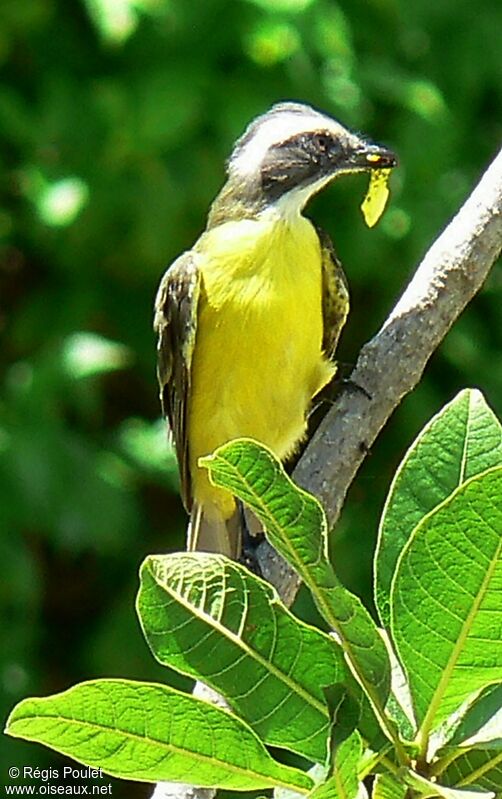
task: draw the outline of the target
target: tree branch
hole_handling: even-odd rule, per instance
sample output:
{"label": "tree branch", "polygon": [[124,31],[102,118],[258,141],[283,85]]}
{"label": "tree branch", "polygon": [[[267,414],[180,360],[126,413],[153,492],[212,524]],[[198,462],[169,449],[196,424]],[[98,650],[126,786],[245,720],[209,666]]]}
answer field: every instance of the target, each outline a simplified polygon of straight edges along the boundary
{"label": "tree branch", "polygon": [[[322,502],[332,527],[338,518],[348,489],[374,440],[404,396],[417,385],[428,361],[454,322],[484,282],[502,247],[502,150],[462,208],[429,250],[404,293],[379,332],[363,347],[350,379],[369,393],[370,399],[361,392],[341,392],[307,447],[294,472],[294,479]],[[291,606],[299,586],[299,578],[265,540],[259,547],[257,555],[264,577],[275,586],[285,603]],[[212,799],[217,792],[179,784],[159,783],[151,799]],[[197,683],[199,696],[204,687]]]}
{"label": "tree branch", "polygon": [[[482,285],[502,249],[502,149],[461,209],[427,252],[402,296],[379,332],[362,349],[349,380],[366,390],[371,400],[361,391],[341,392],[308,445],[294,472],[295,481],[318,498],[325,509],[331,527],[338,520],[347,492],[363,460],[378,434],[405,395],[417,385],[428,361],[457,318]],[[273,583],[286,603],[291,605],[299,586],[298,577],[279,557],[265,541],[259,548],[258,559],[265,577]]]}

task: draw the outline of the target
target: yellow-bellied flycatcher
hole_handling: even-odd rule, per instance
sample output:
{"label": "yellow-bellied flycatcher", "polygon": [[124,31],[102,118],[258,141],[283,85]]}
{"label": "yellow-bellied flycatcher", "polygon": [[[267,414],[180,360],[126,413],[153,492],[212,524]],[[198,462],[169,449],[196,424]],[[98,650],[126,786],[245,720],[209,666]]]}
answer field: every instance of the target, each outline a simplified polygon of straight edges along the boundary
{"label": "yellow-bellied flycatcher", "polygon": [[164,274],[156,300],[155,328],[158,335],[158,372],[163,410],[170,424],[180,466],[183,501],[191,515],[188,548],[219,552],[235,557],[240,554],[240,522],[235,500],[229,492],[210,485],[206,470],[198,467],[198,459],[236,437],[250,437],[267,445],[281,460],[291,455],[305,434],[307,415],[313,398],[335,374],[334,352],[350,306],[344,274],[328,237],[301,214],[306,202],[339,174],[393,167],[396,159],[390,151],[363,140],[328,117],[303,104],[281,103],[253,121],[236,144],[228,163],[228,180],[210,209],[206,228],[192,249],[181,255]]}

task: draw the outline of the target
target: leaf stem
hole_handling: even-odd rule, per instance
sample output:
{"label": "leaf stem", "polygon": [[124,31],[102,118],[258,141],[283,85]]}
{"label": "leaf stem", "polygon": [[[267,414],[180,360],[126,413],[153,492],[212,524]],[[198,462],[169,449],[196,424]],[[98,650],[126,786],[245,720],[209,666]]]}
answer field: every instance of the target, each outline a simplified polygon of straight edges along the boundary
{"label": "leaf stem", "polygon": [[372,684],[368,682],[364,674],[358,665],[357,659],[353,659],[350,645],[344,636],[338,620],[334,615],[329,604],[325,599],[322,593],[315,584],[309,581],[308,573],[304,573],[302,577],[306,582],[317,602],[320,610],[330,626],[337,634],[348,665],[354,676],[364,690],[370,701],[381,728],[384,733],[394,746],[397,757],[401,765],[409,765],[409,757],[397,733],[381,705],[379,697],[375,691]]}
{"label": "leaf stem", "polygon": [[379,764],[384,765],[388,771],[395,775],[398,775],[401,767],[397,765],[386,755],[390,748],[390,743],[389,746],[385,749],[369,759],[367,763],[358,772],[358,779],[361,781],[373,772],[374,768]]}
{"label": "leaf stem", "polygon": [[444,772],[462,753],[462,749],[457,748],[444,755],[443,757],[439,758],[432,764],[430,768],[430,772],[431,776],[437,776]]}
{"label": "leaf stem", "polygon": [[498,562],[499,555],[502,545],[502,540],[487,570],[476,596],[474,596],[472,606],[463,624],[447,663],[444,668],[441,678],[431,699],[427,712],[417,733],[415,742],[419,749],[419,758],[426,759],[429,742],[429,734],[442,699],[447,689],[451,676],[466,642],[481,604],[486,595],[487,587],[492,579]]}

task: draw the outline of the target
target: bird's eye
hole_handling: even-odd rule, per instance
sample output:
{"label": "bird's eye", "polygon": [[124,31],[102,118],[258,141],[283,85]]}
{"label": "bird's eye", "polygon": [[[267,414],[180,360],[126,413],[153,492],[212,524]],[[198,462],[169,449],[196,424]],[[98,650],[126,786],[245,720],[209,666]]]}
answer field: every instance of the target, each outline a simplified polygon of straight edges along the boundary
{"label": "bird's eye", "polygon": [[326,134],[317,134],[315,138],[315,142],[318,149],[322,152],[326,152],[329,148],[332,141],[330,136]]}

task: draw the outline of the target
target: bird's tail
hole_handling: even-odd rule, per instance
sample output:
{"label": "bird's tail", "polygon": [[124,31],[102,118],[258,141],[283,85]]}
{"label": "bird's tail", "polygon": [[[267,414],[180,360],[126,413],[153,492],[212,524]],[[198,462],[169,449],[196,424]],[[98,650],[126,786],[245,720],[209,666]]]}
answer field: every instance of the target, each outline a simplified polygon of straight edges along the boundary
{"label": "bird's tail", "polygon": [[223,554],[234,559],[238,559],[241,553],[242,539],[242,531],[241,514],[238,506],[236,506],[234,512],[229,518],[225,519],[215,506],[204,504],[194,503],[191,513],[187,536],[187,551],[203,551]]}

